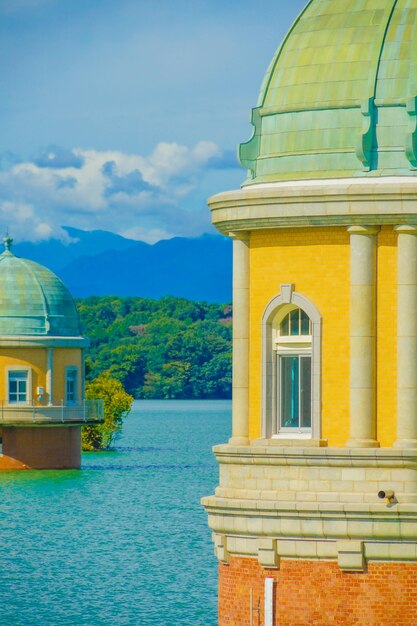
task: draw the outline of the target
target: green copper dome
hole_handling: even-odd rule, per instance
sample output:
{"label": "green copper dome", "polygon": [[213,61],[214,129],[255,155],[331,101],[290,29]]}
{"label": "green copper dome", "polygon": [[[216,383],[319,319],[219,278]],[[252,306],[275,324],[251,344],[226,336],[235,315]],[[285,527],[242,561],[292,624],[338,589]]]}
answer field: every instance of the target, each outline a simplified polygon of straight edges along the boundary
{"label": "green copper dome", "polygon": [[417,0],[311,0],[293,25],[271,63],[263,83],[258,103],[252,114],[254,133],[251,139],[240,146],[239,155],[242,165],[250,171],[246,184],[291,180],[362,176],[416,175],[417,167]]}
{"label": "green copper dome", "polygon": [[10,251],[11,238],[5,238],[6,249],[0,256],[0,335],[15,335],[73,337],[80,335],[78,317],[75,304],[68,290],[59,278],[48,269],[35,262],[17,257]]}

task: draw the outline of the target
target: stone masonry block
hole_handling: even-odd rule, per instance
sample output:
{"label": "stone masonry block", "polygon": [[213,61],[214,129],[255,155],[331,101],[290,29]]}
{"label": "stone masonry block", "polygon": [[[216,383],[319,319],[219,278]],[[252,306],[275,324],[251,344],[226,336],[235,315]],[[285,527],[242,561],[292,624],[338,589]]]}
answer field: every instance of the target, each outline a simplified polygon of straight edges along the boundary
{"label": "stone masonry block", "polygon": [[277,551],[277,540],[272,538],[258,538],[258,560],[261,565],[266,568],[272,568],[277,569],[279,568],[280,560]]}
{"label": "stone masonry block", "polygon": [[222,562],[228,564],[230,560],[229,553],[227,547],[227,538],[224,534],[212,533],[212,537],[214,544],[214,552],[216,557]]}
{"label": "stone masonry block", "polygon": [[365,563],[363,545],[363,541],[345,540],[337,541],[338,561],[339,566],[342,571],[364,571]]}

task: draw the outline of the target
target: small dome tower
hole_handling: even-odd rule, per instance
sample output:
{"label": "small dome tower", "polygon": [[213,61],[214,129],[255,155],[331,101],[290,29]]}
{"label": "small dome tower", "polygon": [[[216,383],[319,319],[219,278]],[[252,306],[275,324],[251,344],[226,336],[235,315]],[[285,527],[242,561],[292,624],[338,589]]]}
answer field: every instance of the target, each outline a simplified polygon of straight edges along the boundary
{"label": "small dome tower", "polygon": [[84,401],[84,350],[88,343],[80,334],[78,315],[71,295],[60,279],[48,269],[35,262],[17,257],[11,252],[12,239],[7,235],[4,239],[5,250],[0,256],[0,424],[2,432],[3,454],[0,458],[0,469],[21,468],[76,468],[80,466],[80,451],[81,424],[101,422],[103,414],[101,401]]}

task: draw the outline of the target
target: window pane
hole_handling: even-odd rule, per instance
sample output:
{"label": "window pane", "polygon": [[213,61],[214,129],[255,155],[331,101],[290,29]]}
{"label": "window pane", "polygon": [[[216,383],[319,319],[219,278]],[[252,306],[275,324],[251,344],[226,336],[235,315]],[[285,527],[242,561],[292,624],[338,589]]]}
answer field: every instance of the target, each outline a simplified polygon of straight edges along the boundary
{"label": "window pane", "polygon": [[73,381],[68,381],[67,384],[67,401],[74,401],[75,397],[75,390]]}
{"label": "window pane", "polygon": [[306,313],[305,312],[301,310],[301,334],[304,335],[309,335],[311,334],[310,329],[310,320]]}
{"label": "window pane", "polygon": [[26,380],[19,380],[18,383],[18,401],[21,402],[25,402],[26,400]]}
{"label": "window pane", "polygon": [[287,314],[282,321],[280,327],[280,335],[283,336],[288,336],[289,334],[289,314]]}
{"label": "window pane", "polygon": [[288,428],[298,428],[299,424],[299,356],[280,356],[281,383],[280,393],[281,415],[281,427]]}
{"label": "window pane", "polygon": [[300,396],[301,412],[300,419],[302,428],[311,428],[311,357],[300,357]]}
{"label": "window pane", "polygon": [[28,372],[24,370],[18,370],[14,371],[12,370],[8,372],[9,382],[8,384],[9,388],[8,401],[11,403],[27,403],[27,382]]}
{"label": "window pane", "polygon": [[300,334],[299,323],[299,317],[300,311],[301,310],[297,309],[290,312],[290,332],[291,336],[297,336]]}
{"label": "window pane", "polygon": [[12,371],[12,369],[9,373],[9,379],[15,379],[13,380],[22,379],[26,380],[27,378],[27,372],[23,370]]}
{"label": "window pane", "polygon": [[68,370],[66,376],[66,401],[73,403],[76,401],[76,388],[77,370]]}

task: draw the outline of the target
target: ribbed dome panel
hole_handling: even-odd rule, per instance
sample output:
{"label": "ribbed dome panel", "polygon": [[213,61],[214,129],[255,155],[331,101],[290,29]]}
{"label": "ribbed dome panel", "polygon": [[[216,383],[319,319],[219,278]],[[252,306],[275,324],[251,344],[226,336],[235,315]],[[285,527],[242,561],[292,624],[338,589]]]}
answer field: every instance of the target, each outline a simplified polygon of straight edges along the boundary
{"label": "ribbed dome panel", "polygon": [[248,184],[286,180],[361,176],[414,175],[417,164],[417,126],[416,122],[417,80],[417,0],[312,0],[297,19],[276,54],[264,79],[257,107],[253,111],[254,134],[250,140],[240,146],[240,160],[249,171]]}
{"label": "ribbed dome panel", "polygon": [[9,251],[5,251],[0,257],[0,335],[26,335],[69,336],[74,337],[80,335],[79,323],[75,304],[68,290],[59,278],[48,269],[32,261],[18,258]]}

